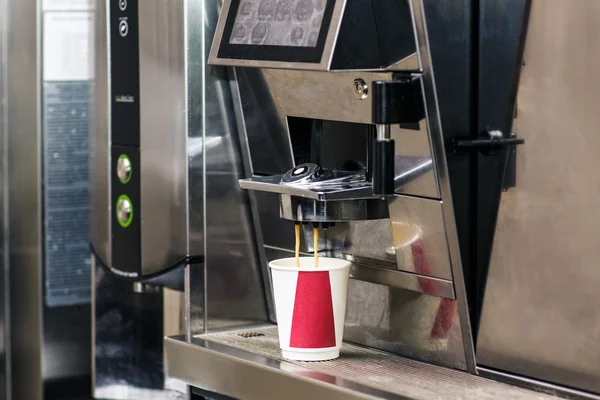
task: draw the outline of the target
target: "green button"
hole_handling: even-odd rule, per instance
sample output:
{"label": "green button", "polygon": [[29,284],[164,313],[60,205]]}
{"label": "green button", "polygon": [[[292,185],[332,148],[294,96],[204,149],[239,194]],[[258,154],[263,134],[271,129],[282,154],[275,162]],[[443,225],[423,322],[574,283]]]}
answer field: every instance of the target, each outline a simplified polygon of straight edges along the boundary
{"label": "green button", "polygon": [[117,199],[116,208],[116,216],[119,223],[123,228],[127,228],[131,225],[133,217],[133,207],[132,203],[130,199],[127,195],[122,195]]}
{"label": "green button", "polygon": [[121,183],[125,184],[129,182],[131,178],[132,174],[132,164],[129,157],[125,154],[121,154],[117,161],[117,175]]}

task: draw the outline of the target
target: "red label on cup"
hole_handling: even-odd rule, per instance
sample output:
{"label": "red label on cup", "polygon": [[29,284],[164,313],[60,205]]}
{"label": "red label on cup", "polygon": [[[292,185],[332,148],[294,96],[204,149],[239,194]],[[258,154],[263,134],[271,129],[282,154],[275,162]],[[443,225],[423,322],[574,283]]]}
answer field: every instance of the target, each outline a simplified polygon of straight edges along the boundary
{"label": "red label on cup", "polygon": [[336,343],[333,307],[329,271],[320,271],[318,272],[299,272],[296,290],[290,340],[290,347],[301,348],[323,348],[334,347]]}

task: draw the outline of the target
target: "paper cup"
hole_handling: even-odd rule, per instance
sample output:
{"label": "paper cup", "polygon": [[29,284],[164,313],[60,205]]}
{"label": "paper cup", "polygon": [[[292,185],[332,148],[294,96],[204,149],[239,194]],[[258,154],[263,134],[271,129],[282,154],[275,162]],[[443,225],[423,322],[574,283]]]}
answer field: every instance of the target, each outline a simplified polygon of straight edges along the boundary
{"label": "paper cup", "polygon": [[272,277],[280,345],[284,358],[303,361],[320,361],[338,358],[343,338],[347,290],[350,265],[349,261],[331,258],[319,257],[319,266],[315,269],[313,257],[300,257],[300,268],[296,267],[295,257],[276,260],[269,263]]}

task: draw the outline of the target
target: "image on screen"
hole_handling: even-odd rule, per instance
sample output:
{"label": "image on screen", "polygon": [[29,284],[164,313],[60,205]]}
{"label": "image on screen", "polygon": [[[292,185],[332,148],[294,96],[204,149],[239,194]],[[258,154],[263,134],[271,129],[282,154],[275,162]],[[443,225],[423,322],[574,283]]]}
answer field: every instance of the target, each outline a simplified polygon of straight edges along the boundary
{"label": "image on screen", "polygon": [[324,13],[328,0],[241,0],[237,12],[229,43],[238,45],[242,44],[276,46],[316,47],[323,19]]}

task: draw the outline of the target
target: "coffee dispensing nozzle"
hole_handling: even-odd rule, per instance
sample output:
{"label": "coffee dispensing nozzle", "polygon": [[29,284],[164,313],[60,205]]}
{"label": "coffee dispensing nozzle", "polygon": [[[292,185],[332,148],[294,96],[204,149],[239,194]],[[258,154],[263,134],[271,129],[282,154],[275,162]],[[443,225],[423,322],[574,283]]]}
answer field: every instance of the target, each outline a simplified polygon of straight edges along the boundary
{"label": "coffee dispensing nozzle", "polygon": [[394,195],[395,190],[396,169],[395,164],[395,142],[391,137],[391,126],[395,124],[410,123],[417,123],[424,118],[424,109],[421,91],[420,79],[415,77],[388,81],[374,81],[372,85],[372,121],[376,126],[377,134],[373,148],[372,167],[373,175],[372,180],[374,196],[379,197]]}

